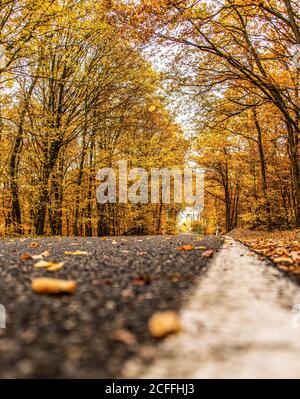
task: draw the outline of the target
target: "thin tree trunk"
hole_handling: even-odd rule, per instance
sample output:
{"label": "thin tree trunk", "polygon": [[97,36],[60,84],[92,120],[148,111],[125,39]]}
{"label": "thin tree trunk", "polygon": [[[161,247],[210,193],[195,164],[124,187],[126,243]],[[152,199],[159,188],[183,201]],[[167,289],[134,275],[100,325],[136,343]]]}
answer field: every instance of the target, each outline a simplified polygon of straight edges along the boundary
{"label": "thin tree trunk", "polygon": [[298,150],[295,141],[295,132],[293,126],[287,121],[288,136],[289,150],[289,155],[291,163],[292,174],[292,178],[295,196],[295,211],[296,225],[300,227],[300,173],[299,169]]}
{"label": "thin tree trunk", "polygon": [[255,108],[253,108],[253,116],[255,125],[257,132],[257,142],[259,153],[260,164],[261,172],[262,184],[262,188],[264,200],[264,206],[266,214],[268,231],[269,230],[271,229],[271,208],[268,193],[268,187],[266,169],[266,162],[263,144],[262,135],[262,131],[258,118],[257,113]]}

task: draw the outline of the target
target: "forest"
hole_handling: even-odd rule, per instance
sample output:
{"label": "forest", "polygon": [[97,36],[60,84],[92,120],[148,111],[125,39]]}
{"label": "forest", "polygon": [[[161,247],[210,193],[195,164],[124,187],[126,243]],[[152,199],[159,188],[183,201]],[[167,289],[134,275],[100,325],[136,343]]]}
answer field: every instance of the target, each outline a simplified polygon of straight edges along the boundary
{"label": "forest", "polygon": [[126,159],[130,167],[161,168],[183,167],[191,161],[205,169],[205,204],[203,213],[193,220],[191,230],[212,233],[218,225],[224,233],[238,227],[265,230],[300,227],[300,183],[299,154],[300,104],[299,100],[300,46],[300,6],[296,0],[80,0],[1,0],[0,5],[0,232],[1,236],[27,235],[76,236],[96,236],[174,233],[178,230],[178,219],[187,204],[99,204],[96,199],[97,171],[102,168],[114,167],[118,161]]}

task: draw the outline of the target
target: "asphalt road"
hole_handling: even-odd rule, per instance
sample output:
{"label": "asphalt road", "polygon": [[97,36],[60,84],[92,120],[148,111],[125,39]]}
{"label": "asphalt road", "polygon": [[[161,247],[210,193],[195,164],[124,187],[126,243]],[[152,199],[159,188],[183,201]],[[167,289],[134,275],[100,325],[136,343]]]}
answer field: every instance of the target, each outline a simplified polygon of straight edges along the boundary
{"label": "asphalt road", "polygon": [[[217,250],[221,244],[221,240],[214,237],[206,237],[201,241],[195,236],[184,235],[176,237],[121,237],[104,239],[98,238],[54,238],[15,240],[0,240],[0,303],[6,307],[7,321],[6,329],[0,329],[0,378],[115,378],[121,376],[123,367],[130,359],[139,358],[150,364],[161,341],[148,334],[147,323],[152,313],[163,310],[180,310],[192,295],[198,281],[205,273],[210,260],[201,257],[201,250],[187,251],[177,251],[177,246],[191,244],[198,247],[203,246]],[[78,285],[76,292],[70,295],[38,295],[31,291],[31,279],[43,276],[75,280]],[[63,269],[51,274],[45,270],[34,269],[35,260],[19,260],[24,253],[39,254],[44,251],[49,251],[51,261],[66,261]],[[121,329],[132,333],[131,342],[118,342],[115,332]],[[64,251],[88,251],[89,256],[65,256]],[[39,248],[29,248],[32,242],[39,243]]]}

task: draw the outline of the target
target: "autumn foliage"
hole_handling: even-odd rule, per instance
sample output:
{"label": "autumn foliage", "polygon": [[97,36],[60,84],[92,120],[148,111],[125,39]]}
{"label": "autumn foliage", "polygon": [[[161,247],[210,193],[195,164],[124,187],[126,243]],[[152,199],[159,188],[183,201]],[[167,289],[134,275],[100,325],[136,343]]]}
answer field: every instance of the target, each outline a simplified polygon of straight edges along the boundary
{"label": "autumn foliage", "polygon": [[24,233],[62,235],[101,235],[133,233],[159,233],[163,222],[169,232],[175,232],[179,206],[114,204],[98,205],[95,196],[97,170],[103,167],[113,167],[118,160],[127,159],[131,167],[164,167],[183,166],[189,157],[206,169],[206,202],[203,218],[196,222],[208,231],[213,231],[219,223],[225,232],[239,226],[272,229],[300,225],[299,108],[300,37],[299,20],[299,3],[295,0],[253,0],[197,1],[193,0],[59,1],[8,0],[0,4],[1,45],[5,48],[7,63],[0,71],[0,107],[1,229],[3,234]]}

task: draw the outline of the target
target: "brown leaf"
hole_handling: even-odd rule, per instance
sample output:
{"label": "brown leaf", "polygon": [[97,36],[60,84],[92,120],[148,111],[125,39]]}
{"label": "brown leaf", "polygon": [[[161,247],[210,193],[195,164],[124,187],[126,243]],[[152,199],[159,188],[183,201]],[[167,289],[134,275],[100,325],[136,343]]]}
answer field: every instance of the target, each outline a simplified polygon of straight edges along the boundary
{"label": "brown leaf", "polygon": [[280,255],[278,256],[288,255],[289,253],[287,249],[283,247],[278,247],[274,250],[273,251],[272,255]]}
{"label": "brown leaf", "polygon": [[290,254],[294,262],[299,263],[300,263],[300,251],[291,251],[291,253]]}
{"label": "brown leaf", "polygon": [[214,252],[213,250],[207,250],[202,253],[202,257],[207,258],[211,258],[213,256]]}
{"label": "brown leaf", "polygon": [[278,268],[281,270],[285,271],[289,271],[290,269],[290,267],[288,266],[282,265],[278,265]]}
{"label": "brown leaf", "polygon": [[180,246],[176,248],[177,250],[182,251],[191,251],[195,249],[195,247],[191,245],[183,245],[185,246]]}
{"label": "brown leaf", "polygon": [[26,261],[32,259],[33,259],[31,255],[27,253],[25,253],[20,256],[20,260]]}
{"label": "brown leaf", "polygon": [[62,280],[47,278],[37,278],[32,281],[32,289],[35,293],[42,294],[49,294],[68,293],[72,293],[75,291],[76,287],[76,283],[73,281]]}
{"label": "brown leaf", "polygon": [[112,333],[112,340],[118,342],[122,343],[129,346],[136,344],[137,341],[135,335],[130,332],[130,331],[124,329],[120,329],[115,331]]}
{"label": "brown leaf", "polygon": [[291,265],[293,264],[293,260],[290,257],[286,256],[281,256],[283,257],[274,258],[273,260],[276,264],[281,263],[289,264]]}
{"label": "brown leaf", "polygon": [[172,311],[166,311],[164,312],[160,312],[153,314],[148,323],[148,328],[151,335],[158,338],[164,337],[168,335],[177,333],[181,331],[181,325],[180,320],[176,312]]}
{"label": "brown leaf", "polygon": [[40,244],[36,242],[33,242],[29,244],[29,248],[35,249],[40,247]]}
{"label": "brown leaf", "polygon": [[121,294],[123,298],[131,298],[135,296],[135,294],[133,290],[129,289],[124,289]]}
{"label": "brown leaf", "polygon": [[139,276],[141,277],[134,278],[132,281],[132,283],[133,285],[142,286],[151,284],[151,280],[150,276]]}

